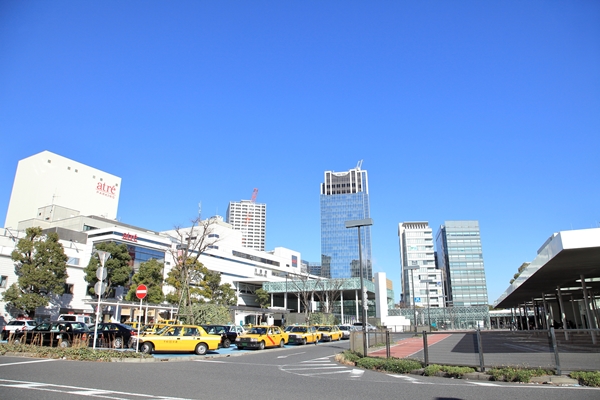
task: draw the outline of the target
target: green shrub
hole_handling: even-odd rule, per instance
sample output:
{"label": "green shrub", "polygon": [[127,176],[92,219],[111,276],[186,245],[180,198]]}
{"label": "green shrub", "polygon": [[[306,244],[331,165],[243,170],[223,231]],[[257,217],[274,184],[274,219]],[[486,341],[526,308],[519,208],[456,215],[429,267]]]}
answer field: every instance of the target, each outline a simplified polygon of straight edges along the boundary
{"label": "green shrub", "polygon": [[428,366],[424,370],[424,375],[429,376],[435,375],[438,372],[444,372],[449,376],[455,378],[460,378],[467,373],[475,372],[475,369],[470,367],[446,366],[437,365],[433,364]]}
{"label": "green shrub", "polygon": [[436,374],[438,372],[442,371],[442,365],[432,364],[430,365],[429,365],[424,368],[424,375],[427,376],[432,376]]}
{"label": "green shrub", "polygon": [[8,352],[19,353],[28,353],[40,358],[63,359],[85,361],[100,361],[109,362],[113,359],[136,358],[151,358],[153,357],[140,352],[128,351],[119,351],[108,349],[95,350],[88,347],[72,347],[66,348],[42,346],[23,344],[5,343],[7,344],[0,344],[0,355],[4,355]]}
{"label": "green shrub", "polygon": [[553,371],[538,368],[532,369],[523,368],[507,367],[502,368],[495,368],[488,371],[488,374],[492,376],[492,379],[498,381],[517,382],[521,382],[528,383],[532,377],[536,376],[549,375],[553,375]]}
{"label": "green shrub", "polygon": [[361,368],[373,370],[377,370],[382,369],[386,362],[386,359],[382,358],[366,357],[362,357],[364,358],[360,358],[356,363],[356,366]]}
{"label": "green shrub", "polygon": [[358,353],[348,350],[347,350],[342,353],[342,354],[345,360],[355,363],[360,359],[362,358],[362,355]]}
{"label": "green shrub", "polygon": [[419,369],[423,366],[419,361],[411,359],[405,359],[391,358],[387,359],[382,368],[387,372],[396,373],[408,373],[414,370]]}
{"label": "green shrub", "polygon": [[600,387],[600,371],[578,371],[576,372],[572,372],[568,375],[571,377],[578,380],[580,384],[587,386],[594,387]]}

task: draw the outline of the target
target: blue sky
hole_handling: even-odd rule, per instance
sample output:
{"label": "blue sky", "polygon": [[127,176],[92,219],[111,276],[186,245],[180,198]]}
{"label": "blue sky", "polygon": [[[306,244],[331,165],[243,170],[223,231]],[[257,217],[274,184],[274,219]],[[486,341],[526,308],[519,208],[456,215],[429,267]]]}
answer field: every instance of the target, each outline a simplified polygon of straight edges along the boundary
{"label": "blue sky", "polygon": [[0,210],[7,209],[17,161],[45,149],[122,177],[119,220],[150,229],[163,230],[185,225],[196,216],[201,201],[203,217],[225,215],[228,202],[251,198],[254,187],[259,189],[257,201],[267,204],[267,248],[282,246],[300,251],[306,260],[320,261],[319,186],[325,170],[342,171],[355,167],[360,159],[370,178],[374,272],[385,272],[393,280],[397,299],[400,292],[400,267],[397,225],[404,221],[428,220],[435,233],[445,220],[474,219],[480,224],[490,303],[499,297],[522,262],[533,260],[537,250],[554,231],[600,227],[600,1],[283,1],[126,1],[1,1],[0,11]]}

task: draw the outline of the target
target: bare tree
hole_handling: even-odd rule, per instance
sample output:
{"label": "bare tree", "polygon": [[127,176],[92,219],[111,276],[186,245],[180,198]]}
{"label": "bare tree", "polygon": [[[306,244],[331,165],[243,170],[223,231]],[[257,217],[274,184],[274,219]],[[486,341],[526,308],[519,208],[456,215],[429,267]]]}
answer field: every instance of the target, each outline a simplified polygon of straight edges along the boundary
{"label": "bare tree", "polygon": [[341,297],[341,292],[344,285],[346,281],[346,279],[335,278],[337,279],[322,279],[318,281],[316,294],[320,301],[322,305],[322,311],[327,314],[332,314],[334,309],[334,305]]}
{"label": "bare tree", "polygon": [[168,297],[172,299],[176,295],[178,299],[178,316],[183,314],[180,314],[182,306],[191,314],[189,316],[192,324],[195,323],[193,313],[190,312],[192,303],[197,302],[202,295],[202,289],[198,286],[204,278],[208,271],[199,260],[200,256],[221,240],[220,235],[215,231],[219,220],[215,217],[204,220],[197,218],[191,221],[192,225],[186,228],[176,227],[172,232],[171,237],[174,243],[170,251],[175,264],[170,273],[167,282],[175,288],[175,292]]}
{"label": "bare tree", "polygon": [[307,324],[313,311],[312,308],[312,303],[314,300],[316,291],[318,290],[319,282],[322,278],[312,279],[308,273],[303,273],[299,274],[293,275],[294,279],[288,281],[288,285],[290,285],[293,290],[297,292],[301,303],[304,308],[305,321]]}

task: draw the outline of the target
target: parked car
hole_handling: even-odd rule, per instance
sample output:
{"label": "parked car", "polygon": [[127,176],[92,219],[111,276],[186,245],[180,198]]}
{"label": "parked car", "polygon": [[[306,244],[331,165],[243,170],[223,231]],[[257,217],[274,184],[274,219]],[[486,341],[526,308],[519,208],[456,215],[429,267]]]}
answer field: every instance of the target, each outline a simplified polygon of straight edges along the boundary
{"label": "parked car", "polygon": [[316,327],[317,332],[321,335],[320,337],[320,341],[340,341],[343,335],[341,331],[338,326],[321,325]]}
{"label": "parked car", "polygon": [[222,339],[221,340],[221,347],[226,348],[230,348],[231,344],[235,342],[238,335],[235,331],[231,331],[227,325],[219,325],[207,324],[205,325],[201,325],[208,334],[213,334],[220,335]]}
{"label": "parked car", "polygon": [[[376,331],[377,329],[378,328],[374,326],[367,322],[366,325],[366,331]],[[353,325],[357,331],[362,331],[362,322],[355,322]]]}
{"label": "parked car", "polygon": [[128,325],[117,323],[99,323],[97,330],[97,339],[98,337],[97,345],[104,347],[123,348],[128,347],[132,340],[131,341],[132,336],[137,336],[137,330]]}
{"label": "parked car", "polygon": [[239,325],[227,325],[227,327],[230,332],[234,332],[238,335],[240,335],[247,332],[245,328],[243,326]]}
{"label": "parked car", "polygon": [[89,327],[93,327],[95,325],[95,321],[93,317],[89,315],[81,314],[60,314],[58,320],[61,321],[70,321],[81,322],[85,324]]}
{"label": "parked car", "polygon": [[339,328],[342,333],[342,339],[345,340],[350,339],[351,333],[356,330],[354,326],[352,325],[339,325]]}
{"label": "parked car", "polygon": [[288,341],[288,336],[279,326],[255,326],[245,333],[240,335],[236,339],[236,345],[238,349],[242,350],[246,348],[255,348],[262,350],[268,347],[283,347]]}
{"label": "parked car", "polygon": [[34,344],[48,346],[70,347],[76,344],[80,344],[88,346],[93,336],[93,332],[83,322],[65,321],[53,321],[51,322],[44,322],[38,325],[33,329],[25,331],[20,331],[15,334],[15,342],[26,344]]}
{"label": "parked car", "polygon": [[14,336],[17,331],[23,331],[33,329],[37,324],[36,320],[22,319],[18,319],[11,321],[3,327],[1,334],[1,340],[7,340]]}
{"label": "parked car", "polygon": [[201,326],[189,325],[170,325],[158,334],[152,334],[139,337],[140,347],[141,351],[145,353],[160,352],[194,352],[199,355],[204,355],[209,350],[217,350],[221,342],[221,335],[209,335]]}
{"label": "parked car", "polygon": [[317,331],[315,326],[299,325],[295,325],[291,327],[289,333],[289,344],[300,344],[304,345],[308,343],[316,343],[320,340],[321,336]]}

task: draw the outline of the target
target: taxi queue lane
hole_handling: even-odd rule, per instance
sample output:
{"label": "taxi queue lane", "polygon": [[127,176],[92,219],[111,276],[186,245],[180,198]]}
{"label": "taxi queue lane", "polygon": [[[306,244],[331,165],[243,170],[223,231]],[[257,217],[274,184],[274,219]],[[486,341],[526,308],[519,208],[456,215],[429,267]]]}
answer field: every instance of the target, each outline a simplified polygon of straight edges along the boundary
{"label": "taxi queue lane", "polygon": [[[193,353],[169,353],[165,352],[157,353],[152,353],[153,358],[161,361],[174,360],[201,359],[222,357],[226,357],[259,351],[266,351],[278,349],[278,347],[261,350],[253,349],[238,349],[234,343],[228,348],[220,348],[217,350],[210,350],[204,355],[200,356]],[[302,345],[292,344],[285,344],[284,348],[302,347]],[[135,351],[135,349],[131,349],[112,349],[118,351]],[[108,350],[108,348],[97,348],[97,350]],[[8,342],[5,340],[0,340],[0,344]],[[316,344],[323,344],[328,342],[319,342]],[[306,346],[315,345],[313,344],[309,344]]]}

